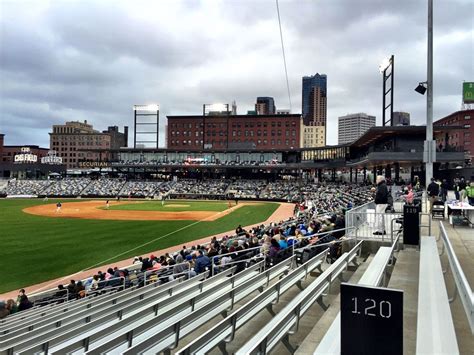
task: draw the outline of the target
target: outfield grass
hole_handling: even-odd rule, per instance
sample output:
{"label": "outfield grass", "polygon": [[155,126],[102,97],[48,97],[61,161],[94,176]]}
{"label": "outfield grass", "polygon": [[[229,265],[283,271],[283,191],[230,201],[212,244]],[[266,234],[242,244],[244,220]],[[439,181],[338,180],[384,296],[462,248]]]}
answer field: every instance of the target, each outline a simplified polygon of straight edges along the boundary
{"label": "outfield grass", "polygon": [[[133,211],[137,210],[146,211],[164,211],[169,212],[192,211],[213,211],[220,212],[228,209],[228,203],[219,201],[199,201],[177,200],[165,201],[164,206],[163,207],[161,201],[155,201],[133,202],[129,204],[114,205],[110,205],[109,210],[129,210]],[[122,200],[122,202],[127,202],[126,200]],[[105,207],[101,207],[101,209],[105,209]]]}
{"label": "outfield grass", "polygon": [[[74,273],[87,268],[110,263],[139,255],[144,255],[152,251],[186,243],[190,241],[234,229],[239,224],[246,225],[258,223],[267,219],[279,205],[275,203],[266,203],[244,206],[215,221],[209,222],[183,221],[116,221],[45,217],[32,215],[21,212],[24,208],[37,205],[55,203],[56,199],[46,202],[36,200],[0,200],[0,293],[6,292]],[[144,247],[139,245],[155,240]]]}

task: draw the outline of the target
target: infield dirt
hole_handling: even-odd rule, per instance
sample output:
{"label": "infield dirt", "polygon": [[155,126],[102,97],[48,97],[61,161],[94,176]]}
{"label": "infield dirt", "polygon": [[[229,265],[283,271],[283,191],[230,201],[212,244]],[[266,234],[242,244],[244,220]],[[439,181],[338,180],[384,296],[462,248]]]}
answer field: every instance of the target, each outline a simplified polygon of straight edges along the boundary
{"label": "infield dirt", "polygon": [[[105,205],[104,201],[86,201],[82,202],[67,202],[63,203],[60,211],[57,211],[56,204],[49,204],[30,207],[23,209],[23,212],[35,215],[41,216],[61,218],[77,218],[88,219],[111,220],[148,220],[152,221],[165,220],[179,220],[202,221],[214,221],[230,213],[243,206],[251,204],[258,204],[258,202],[243,202],[233,207],[220,212],[212,211],[182,211],[178,212],[160,211],[116,210],[102,209]],[[130,204],[135,202],[122,202],[112,201],[109,206]]]}

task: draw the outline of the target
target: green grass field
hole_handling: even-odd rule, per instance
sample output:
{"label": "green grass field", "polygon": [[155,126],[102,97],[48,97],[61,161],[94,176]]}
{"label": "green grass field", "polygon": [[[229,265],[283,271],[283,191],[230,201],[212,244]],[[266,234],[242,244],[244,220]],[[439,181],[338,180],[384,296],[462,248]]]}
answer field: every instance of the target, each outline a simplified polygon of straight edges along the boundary
{"label": "green grass field", "polygon": [[[165,201],[163,207],[161,201],[147,201],[113,206],[112,204],[109,208],[111,210],[129,210],[134,211],[138,210],[143,211],[164,211],[169,212],[192,211],[211,211],[220,212],[226,210],[228,207],[228,203],[219,201],[201,201],[174,200],[170,201]],[[128,201],[122,200],[123,203]],[[103,210],[106,207],[102,207]]]}
{"label": "green grass field", "polygon": [[[106,264],[176,245],[180,245],[201,238],[234,229],[239,224],[246,225],[258,223],[267,219],[279,206],[275,203],[264,203],[253,206],[244,206],[215,221],[209,222],[183,221],[117,221],[43,217],[23,213],[22,209],[35,205],[56,203],[55,199],[45,202],[41,200],[0,200],[0,293],[6,292],[74,273],[87,268]],[[149,202],[134,205],[150,209],[162,206]],[[210,208],[217,208],[218,202],[203,202]],[[192,204],[190,202],[173,200],[166,203]],[[225,209],[227,203],[220,203]],[[144,246],[139,246],[151,242]]]}

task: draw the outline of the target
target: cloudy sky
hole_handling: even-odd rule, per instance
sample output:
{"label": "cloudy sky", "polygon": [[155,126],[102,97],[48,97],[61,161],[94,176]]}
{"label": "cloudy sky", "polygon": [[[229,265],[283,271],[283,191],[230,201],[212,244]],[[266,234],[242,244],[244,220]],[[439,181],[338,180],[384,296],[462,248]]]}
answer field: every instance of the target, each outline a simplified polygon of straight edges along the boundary
{"label": "cloudy sky", "polygon": [[[6,134],[6,144],[36,144],[48,147],[51,125],[71,120],[87,120],[102,131],[109,125],[133,126],[132,105],[159,102],[162,115],[199,114],[204,103],[237,101],[239,114],[252,109],[257,96],[274,96],[278,108],[289,108],[280,41],[275,0],[174,1],[60,0],[0,0],[0,132]],[[418,82],[426,80],[427,0],[279,0],[287,60],[293,113],[301,113],[301,77],[318,72],[328,74],[328,144],[337,144],[337,116],[360,111],[375,115],[379,125],[381,121],[382,78],[377,68],[384,57],[395,54],[395,110],[410,111],[413,124],[422,124],[426,116],[426,98],[412,91]],[[474,0],[434,0],[434,112],[435,120],[461,108],[461,82],[474,80]]]}

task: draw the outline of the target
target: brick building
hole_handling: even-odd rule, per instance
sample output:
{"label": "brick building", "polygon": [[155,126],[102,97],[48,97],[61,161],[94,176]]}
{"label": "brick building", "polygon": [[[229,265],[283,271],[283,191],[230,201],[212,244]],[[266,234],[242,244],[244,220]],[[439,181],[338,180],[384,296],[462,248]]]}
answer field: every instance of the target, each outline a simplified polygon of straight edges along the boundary
{"label": "brick building", "polygon": [[451,151],[464,150],[471,160],[474,158],[474,146],[472,142],[472,139],[474,135],[474,110],[464,110],[462,111],[458,111],[451,114],[434,122],[434,125],[439,126],[458,126],[460,129],[453,129],[441,134],[435,136],[438,151]]}
{"label": "brick building", "polygon": [[53,131],[50,135],[50,148],[56,151],[58,155],[63,158],[63,163],[69,168],[75,168],[79,167],[79,162],[89,162],[106,161],[111,158],[110,153],[93,151],[91,150],[104,150],[117,149],[121,147],[126,147],[128,138],[127,136],[128,130],[125,126],[125,133],[120,133],[117,126],[108,127],[108,130],[101,132],[94,130],[92,125],[87,123],[87,121],[81,122],[67,122],[63,125],[53,125]]}
{"label": "brick building", "polygon": [[280,115],[227,115],[223,114],[208,116],[168,116],[167,135],[169,149],[185,150],[202,149],[216,150],[237,149],[257,149],[276,150],[295,149],[300,147],[300,122],[301,118],[300,114]]}
{"label": "brick building", "polygon": [[13,163],[15,155],[23,153],[21,148],[28,148],[30,154],[37,156],[38,162],[42,157],[47,156],[49,149],[47,148],[42,148],[36,145],[4,145],[4,134],[0,134],[0,162],[5,163]]}

